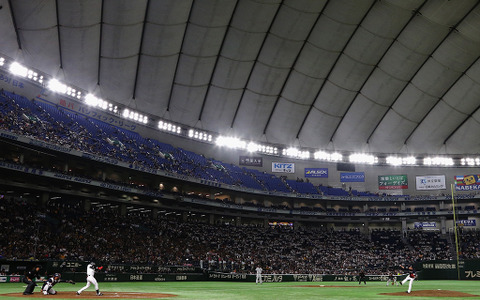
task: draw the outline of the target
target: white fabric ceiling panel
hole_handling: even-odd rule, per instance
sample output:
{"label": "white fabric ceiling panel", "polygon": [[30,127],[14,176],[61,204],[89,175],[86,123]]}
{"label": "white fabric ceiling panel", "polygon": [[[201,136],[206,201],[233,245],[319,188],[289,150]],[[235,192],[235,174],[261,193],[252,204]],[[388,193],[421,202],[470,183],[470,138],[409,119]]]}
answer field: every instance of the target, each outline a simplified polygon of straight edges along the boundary
{"label": "white fabric ceiling panel", "polygon": [[245,62],[232,60],[220,57],[218,61],[212,81],[212,85],[217,86],[228,89],[242,89],[244,88],[249,75],[254,63],[253,61],[249,61]]}
{"label": "white fabric ceiling panel", "polygon": [[56,12],[56,0],[43,0],[39,1],[23,0],[18,0],[16,1],[7,1],[12,4],[13,13],[19,30],[25,31],[36,30],[46,30],[54,27],[57,25]]}
{"label": "white fabric ceiling panel", "polygon": [[398,35],[398,34],[412,16],[412,9],[417,8],[421,2],[419,1],[407,9],[399,9],[398,5],[401,5],[401,3],[392,4],[385,1],[376,2],[371,11],[362,22],[362,27],[366,30],[380,37],[387,38],[393,38]]}
{"label": "white fabric ceiling panel", "polygon": [[[319,11],[304,11],[302,7],[300,7],[295,9],[283,4],[276,17],[271,29],[271,34],[288,40],[297,41],[304,41],[307,37],[318,16]],[[303,1],[302,3],[309,6],[307,2]]]}
{"label": "white fabric ceiling panel", "polygon": [[403,148],[405,140],[417,124],[407,119],[393,110],[389,110],[382,121],[374,132],[369,141],[369,144],[372,150],[385,153],[396,153]]}
{"label": "white fabric ceiling panel", "polygon": [[142,50],[142,55],[157,56],[162,56],[175,55],[179,53],[181,48],[182,43],[186,25],[185,23],[181,23],[177,25],[169,25],[165,26],[148,23],[145,26],[144,36]]}
{"label": "white fabric ceiling panel", "polygon": [[362,95],[359,95],[343,118],[333,139],[335,146],[345,149],[351,148],[355,148],[355,145],[365,145],[368,137],[375,127],[379,120],[378,119],[386,112],[387,107],[379,105],[366,98]]}
{"label": "white fabric ceiling panel", "polygon": [[85,27],[90,26],[99,25],[100,21],[102,17],[101,12],[102,0],[66,0],[62,1],[57,1],[58,6],[59,14],[58,13],[59,22],[62,27]]}
{"label": "white fabric ceiling panel", "polygon": [[323,8],[327,0],[319,0],[315,1],[307,0],[285,0],[283,3],[284,6],[287,6],[293,9],[302,11],[315,13],[320,12]]}
{"label": "white fabric ceiling panel", "polygon": [[[477,100],[480,99],[480,79],[477,83],[467,76],[462,76],[462,77],[455,85],[452,89],[447,92],[443,99],[448,105],[457,110],[465,114],[469,114],[475,110],[480,104],[480,101]],[[479,78],[480,73],[477,73],[477,81]]]}
{"label": "white fabric ceiling panel", "polygon": [[304,74],[293,71],[290,75],[286,83],[286,85],[283,91],[282,96],[290,101],[301,104],[312,104],[324,80],[320,80],[306,76]]}
{"label": "white fabric ceiling panel", "polygon": [[162,57],[142,56],[140,62],[140,71],[138,75],[136,98],[142,101],[142,109],[143,111],[162,116],[168,105],[171,88],[173,83],[176,65],[178,56],[173,56]]}
{"label": "white fabric ceiling panel", "polygon": [[246,32],[259,33],[266,33],[279,7],[281,0],[269,1],[243,0],[239,0],[231,26],[238,29]]}
{"label": "white fabric ceiling panel", "polygon": [[346,55],[342,55],[336,64],[335,67],[329,77],[329,80],[335,84],[349,90],[354,91],[358,91],[374,67],[373,65],[368,65],[354,60],[350,57]]}
{"label": "white fabric ceiling panel", "polygon": [[115,100],[124,105],[128,104],[132,96],[134,83],[131,79],[135,77],[135,72],[137,64],[137,56],[120,59],[101,59],[100,88],[101,92],[100,96],[107,99]]}
{"label": "white fabric ceiling panel", "polygon": [[421,15],[418,15],[414,18],[413,18],[397,40],[407,48],[419,54],[429,55],[438,45],[441,41],[449,32],[449,27],[439,25],[439,24],[431,22]]}
{"label": "white fabric ceiling panel", "polygon": [[420,122],[423,117],[433,106],[438,100],[438,98],[424,93],[420,90],[411,84],[409,84],[405,89],[398,99],[394,104],[392,108],[399,114],[403,117],[417,123]]}
{"label": "white fabric ceiling panel", "polygon": [[267,38],[263,46],[258,60],[263,63],[269,66],[279,68],[290,68],[302,46],[303,42],[298,41],[294,41],[282,39],[274,35],[270,34]]}
{"label": "white fabric ceiling panel", "polygon": [[280,98],[268,125],[266,133],[269,142],[289,145],[293,145],[295,137],[302,123],[302,121],[309,109],[309,105],[303,105],[292,102],[283,98]]}
{"label": "white fabric ceiling panel", "polygon": [[187,88],[181,86],[175,85],[172,92],[172,98],[176,100],[171,102],[169,113],[170,117],[174,120],[179,120],[183,124],[190,126],[194,126],[198,122],[199,114],[207,88],[206,86],[195,87],[191,87]]}
{"label": "white fabric ceiling panel", "polygon": [[300,56],[294,66],[295,70],[307,76],[319,79],[325,79],[335,62],[335,61],[339,54],[339,52],[332,52],[328,51],[318,48],[308,42],[304,47]]}
{"label": "white fabric ceiling panel", "polygon": [[412,134],[407,143],[416,149],[421,152],[428,152],[429,149],[436,149],[441,148],[443,142],[456,127],[465,119],[465,115],[452,108],[443,102],[441,102],[435,106],[425,119]]}
{"label": "white fabric ceiling panel", "polygon": [[204,74],[211,74],[216,58],[214,57],[196,57],[184,55],[181,55],[178,65],[177,75],[175,79],[175,83],[180,85],[187,86],[193,86],[208,85],[210,77]]}
{"label": "white fabric ceiling panel", "polygon": [[138,55],[140,49],[141,33],[144,25],[138,22],[137,24],[126,26],[119,26],[103,25],[101,52],[102,58],[124,58]]}
{"label": "white fabric ceiling panel", "polygon": [[[336,85],[329,81],[327,81],[323,87],[321,94],[317,98],[314,107],[319,110],[329,115],[337,117],[342,117],[350,105],[351,99],[355,98],[356,92],[344,89]],[[309,119],[312,116],[308,116]]]}
{"label": "white fabric ceiling panel", "polygon": [[258,53],[264,40],[266,33],[253,33],[241,31],[233,28],[230,28],[225,39],[224,46],[223,44],[221,55],[228,58],[233,60],[246,61],[254,61],[258,55]]}
{"label": "white fabric ceiling panel", "polygon": [[231,127],[231,123],[243,92],[243,90],[229,90],[211,86],[209,90],[209,101],[206,102],[202,115],[202,121],[203,129],[215,131],[219,128],[223,130],[219,133],[226,133]]}
{"label": "white fabric ceiling panel", "polygon": [[147,4],[147,0],[138,0],[134,1],[128,0],[104,0],[103,5],[103,23],[114,26],[131,26],[139,23],[143,23],[146,13]]}
{"label": "white fabric ceiling panel", "polygon": [[149,0],[147,19],[147,21],[156,25],[161,26],[176,26],[183,23],[187,23],[190,12],[192,6],[193,0]]}
{"label": "white fabric ceiling panel", "polygon": [[419,71],[413,79],[411,83],[423,92],[427,93],[432,96],[441,97],[461,74],[461,73],[441,64],[433,58],[430,58],[425,64]]}
{"label": "white fabric ceiling panel", "polygon": [[480,26],[478,25],[480,18],[480,7],[477,6],[457,27],[458,32],[462,35],[473,41],[480,42]]}
{"label": "white fabric ceiling panel", "polygon": [[406,84],[406,82],[393,77],[383,71],[382,69],[376,68],[366,83],[362,88],[361,93],[367,97],[380,104],[390,106],[394,101]]}
{"label": "white fabric ceiling panel", "polygon": [[380,59],[392,42],[392,39],[380,37],[375,35],[361,27],[355,32],[355,33],[344,52],[346,55],[357,61],[367,64],[372,65],[376,65]]}
{"label": "white fabric ceiling panel", "polygon": [[257,63],[254,68],[250,79],[247,88],[253,92],[260,94],[277,96],[280,92],[283,85],[289,72],[289,69],[279,69],[270,67],[261,63]]}
{"label": "white fabric ceiling panel", "polygon": [[277,98],[276,96],[259,95],[248,90],[246,90],[236,116],[233,129],[237,136],[253,139],[258,139],[263,135],[263,131],[268,119],[268,117],[272,109]]}
{"label": "white fabric ceiling panel", "polygon": [[2,1],[0,2],[3,6],[3,9],[0,10],[0,20],[2,20],[2,24],[0,27],[1,44],[1,48],[2,54],[7,55],[11,57],[16,58],[16,54],[18,49],[18,47],[15,30],[12,17],[10,13],[10,9],[8,1]]}
{"label": "white fabric ceiling panel", "polygon": [[[63,75],[59,70],[60,65],[58,41],[58,36],[56,26],[50,29],[34,31],[30,30],[20,32],[22,44],[22,51],[21,55],[23,55],[24,59],[20,61],[31,67],[41,70],[55,76],[59,75]],[[63,79],[61,76],[57,79]]]}
{"label": "white fabric ceiling panel", "polygon": [[309,43],[322,50],[332,52],[340,52],[344,48],[345,44],[349,39],[354,31],[356,27],[356,25],[340,23],[328,17],[322,15],[316,24],[308,40]]}
{"label": "white fabric ceiling panel", "polygon": [[[455,71],[459,72],[463,72],[478,58],[480,51],[480,42],[470,40],[458,33],[452,33],[446,40],[435,52],[433,55],[433,58],[442,64],[450,68]],[[480,19],[478,24],[480,27]]]}
{"label": "white fabric ceiling panel", "polygon": [[322,112],[317,109],[313,108],[305,122],[304,126],[299,135],[300,142],[303,146],[310,147],[320,147],[324,149],[330,142],[330,138],[338,123],[341,118]]}
{"label": "white fabric ceiling panel", "polygon": [[193,5],[193,9],[190,18],[190,24],[194,24],[203,27],[220,27],[224,26],[229,23],[231,16],[232,12],[235,7],[237,0],[204,0],[202,1],[194,1]]}
{"label": "white fabric ceiling panel", "polygon": [[327,17],[335,20],[340,23],[351,24],[358,24],[367,12],[372,5],[374,1],[372,0],[348,1],[350,0],[337,0],[335,1],[330,1],[326,7],[324,13]]}
{"label": "white fabric ceiling panel", "polygon": [[62,65],[66,82],[75,82],[77,86],[90,91],[94,90],[97,84],[98,78],[99,46],[100,25],[94,25],[96,26],[81,27],[77,28],[73,27],[62,27],[60,36],[62,43],[62,55],[63,63]]}
{"label": "white fabric ceiling panel", "polygon": [[211,28],[205,27],[201,27],[193,24],[189,24],[185,37],[185,40],[182,47],[182,53],[186,55],[208,57],[216,56],[218,53],[226,30],[226,26]]}
{"label": "white fabric ceiling panel", "polygon": [[427,59],[428,55],[423,54],[415,52],[409,49],[402,44],[396,41],[388,51],[379,64],[379,68],[391,76],[396,78],[400,80],[406,81],[410,80],[417,70],[419,66]]}
{"label": "white fabric ceiling panel", "polygon": [[478,139],[478,133],[480,130],[480,111],[477,111],[472,118],[468,119],[450,139],[446,143],[446,148],[449,153],[454,153],[473,154],[478,155],[478,149],[480,149],[480,139]]}
{"label": "white fabric ceiling panel", "polygon": [[421,12],[429,21],[436,23],[445,25],[446,27],[450,27],[458,22],[477,2],[476,0],[464,0],[460,1],[428,1],[422,9]]}

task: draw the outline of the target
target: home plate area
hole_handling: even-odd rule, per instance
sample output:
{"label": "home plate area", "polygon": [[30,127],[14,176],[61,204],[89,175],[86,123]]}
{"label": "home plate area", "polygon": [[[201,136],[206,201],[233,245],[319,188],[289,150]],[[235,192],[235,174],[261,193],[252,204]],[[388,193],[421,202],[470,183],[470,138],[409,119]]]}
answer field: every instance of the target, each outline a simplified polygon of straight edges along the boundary
{"label": "home plate area", "polygon": [[31,295],[26,296],[21,293],[15,293],[1,294],[0,296],[18,297],[29,298],[57,298],[80,299],[96,299],[111,298],[120,299],[124,298],[133,299],[138,299],[161,298],[175,297],[178,296],[173,294],[157,293],[152,293],[130,292],[101,292],[104,294],[101,296],[97,296],[95,292],[84,292],[80,295],[78,295],[74,292],[65,292],[60,291],[56,295],[52,295],[44,296],[43,294],[38,292]]}

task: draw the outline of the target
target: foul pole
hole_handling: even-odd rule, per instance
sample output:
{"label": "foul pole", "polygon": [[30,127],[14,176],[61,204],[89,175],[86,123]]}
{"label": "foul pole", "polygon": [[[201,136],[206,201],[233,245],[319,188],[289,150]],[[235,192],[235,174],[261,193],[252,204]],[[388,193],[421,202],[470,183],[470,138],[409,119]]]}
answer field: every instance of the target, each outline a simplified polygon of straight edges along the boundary
{"label": "foul pole", "polygon": [[457,231],[456,214],[455,198],[454,193],[454,186],[452,183],[451,186],[452,205],[453,217],[454,232],[455,240],[456,251],[457,271],[457,279],[460,280],[460,276],[459,259],[459,250],[458,235]]}

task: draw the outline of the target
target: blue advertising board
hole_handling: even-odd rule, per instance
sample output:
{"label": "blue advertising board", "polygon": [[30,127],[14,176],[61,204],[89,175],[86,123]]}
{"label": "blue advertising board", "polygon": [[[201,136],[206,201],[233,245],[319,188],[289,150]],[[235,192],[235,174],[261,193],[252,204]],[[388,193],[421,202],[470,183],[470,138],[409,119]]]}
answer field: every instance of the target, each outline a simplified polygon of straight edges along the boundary
{"label": "blue advertising board", "polygon": [[326,178],[328,178],[328,168],[305,168],[305,177]]}
{"label": "blue advertising board", "polygon": [[348,173],[340,173],[340,182],[365,182],[365,173],[363,172],[352,172]]}

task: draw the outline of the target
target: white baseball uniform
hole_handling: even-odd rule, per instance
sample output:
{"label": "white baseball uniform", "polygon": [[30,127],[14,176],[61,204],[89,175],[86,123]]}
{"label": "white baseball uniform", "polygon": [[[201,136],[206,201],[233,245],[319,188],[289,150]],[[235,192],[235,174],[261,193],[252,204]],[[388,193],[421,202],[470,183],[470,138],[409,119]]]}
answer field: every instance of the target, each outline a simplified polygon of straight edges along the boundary
{"label": "white baseball uniform", "polygon": [[256,270],[256,284],[260,283],[261,284],[263,283],[262,278],[262,273],[263,269],[260,267],[258,267],[254,270]]}
{"label": "white baseball uniform", "polygon": [[91,264],[88,264],[87,267],[87,276],[86,280],[87,282],[86,286],[85,286],[76,293],[79,294],[80,294],[85,290],[90,287],[91,284],[93,284],[97,293],[97,295],[101,295],[100,291],[99,293],[99,288],[98,283],[94,276],[95,272],[95,266]]}

